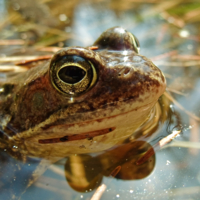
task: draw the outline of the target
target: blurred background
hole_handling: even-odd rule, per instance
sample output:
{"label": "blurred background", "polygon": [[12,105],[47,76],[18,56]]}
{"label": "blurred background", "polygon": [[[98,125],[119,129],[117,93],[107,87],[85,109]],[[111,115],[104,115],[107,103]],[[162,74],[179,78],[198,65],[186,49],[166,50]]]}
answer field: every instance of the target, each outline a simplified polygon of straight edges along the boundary
{"label": "blurred background", "polygon": [[[26,190],[19,190],[18,194],[13,188],[14,177],[1,179],[0,186],[5,184],[12,185],[0,190],[0,199],[75,199],[91,199],[99,185],[105,184],[106,188],[100,199],[149,199],[182,199],[193,199],[198,200],[200,196],[200,150],[199,128],[200,116],[200,35],[200,2],[196,0],[171,0],[167,1],[161,0],[87,0],[58,0],[0,0],[0,68],[10,62],[9,58],[16,56],[53,54],[58,48],[69,46],[91,46],[101,33],[107,29],[116,26],[121,26],[131,32],[138,38],[141,47],[140,54],[149,58],[162,70],[166,77],[170,103],[168,105],[179,122],[179,129],[181,133],[173,142],[167,145],[153,156],[151,164],[142,168],[136,168],[133,164],[137,159],[133,155],[137,154],[137,145],[133,148],[131,156],[126,158],[122,154],[112,162],[118,165],[124,165],[127,171],[115,178],[109,178],[109,171],[104,158],[99,155],[92,159],[92,155],[80,156],[78,160],[84,171],[82,175],[74,173],[72,168],[78,162],[76,156],[64,159],[55,164],[50,166],[44,174]],[[16,165],[15,161],[3,155],[1,161],[5,167]],[[168,124],[164,124],[158,131],[166,135]],[[85,187],[77,184],[76,180],[88,182]],[[134,176],[142,170],[143,176]],[[108,161],[111,153],[105,156]],[[131,158],[129,164],[127,158]],[[129,146],[124,148],[130,150]]]}

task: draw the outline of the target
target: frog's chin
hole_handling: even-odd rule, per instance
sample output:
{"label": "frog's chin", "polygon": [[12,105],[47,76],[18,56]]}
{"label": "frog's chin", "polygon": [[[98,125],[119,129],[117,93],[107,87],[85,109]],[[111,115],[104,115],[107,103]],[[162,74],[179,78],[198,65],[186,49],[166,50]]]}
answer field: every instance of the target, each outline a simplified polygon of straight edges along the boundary
{"label": "frog's chin", "polygon": [[59,127],[53,127],[45,133],[41,131],[36,135],[32,137],[26,138],[24,141],[24,145],[28,154],[43,157],[49,156],[64,157],[70,154],[74,154],[91,153],[103,151],[123,142],[127,138],[132,135],[134,138],[134,133],[140,126],[146,122],[148,118],[155,103],[152,103],[132,110],[108,117],[103,118],[95,119],[74,124],[67,125],[63,125]]}

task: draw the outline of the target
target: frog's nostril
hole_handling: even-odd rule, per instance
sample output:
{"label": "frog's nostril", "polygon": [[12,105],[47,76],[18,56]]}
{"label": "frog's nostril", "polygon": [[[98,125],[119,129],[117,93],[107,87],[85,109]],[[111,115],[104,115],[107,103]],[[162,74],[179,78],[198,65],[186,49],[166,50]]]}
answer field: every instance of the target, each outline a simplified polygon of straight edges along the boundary
{"label": "frog's nostril", "polygon": [[118,76],[124,76],[128,75],[131,70],[131,68],[129,67],[124,67],[121,69],[119,69]]}
{"label": "frog's nostril", "polygon": [[85,77],[86,73],[82,68],[75,66],[67,66],[63,68],[62,68],[58,73],[59,78],[66,83],[72,84],[77,83],[83,79]]}

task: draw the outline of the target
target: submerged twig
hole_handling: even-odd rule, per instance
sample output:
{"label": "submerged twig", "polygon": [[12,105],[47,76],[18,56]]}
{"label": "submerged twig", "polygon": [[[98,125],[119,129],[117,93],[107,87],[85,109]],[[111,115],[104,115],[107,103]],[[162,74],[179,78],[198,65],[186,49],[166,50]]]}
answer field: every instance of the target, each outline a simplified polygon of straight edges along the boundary
{"label": "submerged twig", "polygon": [[[105,191],[107,187],[105,184],[103,184],[99,186],[95,192],[90,200],[99,200]],[[121,166],[117,166],[110,174],[110,177],[114,177],[118,174],[121,169]]]}
{"label": "submerged twig", "polygon": [[200,60],[192,60],[190,61],[181,61],[183,62],[179,61],[157,61],[157,63],[155,64],[169,67],[187,67],[196,66],[200,66]]}
{"label": "submerged twig", "polygon": [[99,200],[105,191],[107,187],[105,184],[103,184],[99,186],[95,192],[90,200]]}
{"label": "submerged twig", "polygon": [[196,116],[187,110],[180,104],[177,102],[179,101],[177,101],[170,95],[166,92],[163,94],[171,101],[179,108],[185,112],[187,114],[194,119],[198,121],[200,121],[200,118]]}
{"label": "submerged twig", "polygon": [[186,97],[187,96],[189,95],[187,94],[186,94],[177,90],[176,90],[172,88],[167,87],[166,90],[173,93],[181,95]]}
{"label": "submerged twig", "polygon": [[50,59],[53,56],[51,55],[45,55],[41,56],[14,56],[4,57],[0,57],[0,63],[11,62],[17,62],[14,64],[18,65],[23,64],[28,64],[26,63],[37,61]]}
{"label": "submerged twig", "polygon": [[179,131],[174,131],[169,135],[165,137],[158,142],[145,153],[136,163],[138,165],[140,165],[147,161],[151,156],[155,154],[155,151],[157,151],[161,149],[163,147],[168,143],[170,142],[176,137],[180,134],[181,130],[177,130]]}
{"label": "submerged twig", "polygon": [[178,147],[189,148],[200,149],[200,142],[196,142],[184,141],[174,141],[174,142],[167,145],[167,146],[174,147]]}
{"label": "submerged twig", "polygon": [[44,60],[47,60],[51,58],[53,56],[51,55],[45,55],[43,56],[37,56],[37,57],[33,59],[28,59],[27,61],[27,59],[20,61],[14,64],[19,65],[25,65],[32,62],[36,62]]}
{"label": "submerged twig", "polygon": [[25,41],[21,39],[15,39],[17,40],[12,39],[14,40],[0,40],[0,45],[3,45],[1,46],[6,45],[24,45],[25,43]]}
{"label": "submerged twig", "polygon": [[1,65],[0,68],[0,72],[4,73],[7,72],[22,72],[27,71],[28,68],[26,67],[17,66],[13,65]]}
{"label": "submerged twig", "polygon": [[174,50],[169,52],[153,57],[152,59],[151,57],[152,61],[160,60],[168,57],[170,57],[176,55],[177,55],[178,51],[177,53],[177,50]]}

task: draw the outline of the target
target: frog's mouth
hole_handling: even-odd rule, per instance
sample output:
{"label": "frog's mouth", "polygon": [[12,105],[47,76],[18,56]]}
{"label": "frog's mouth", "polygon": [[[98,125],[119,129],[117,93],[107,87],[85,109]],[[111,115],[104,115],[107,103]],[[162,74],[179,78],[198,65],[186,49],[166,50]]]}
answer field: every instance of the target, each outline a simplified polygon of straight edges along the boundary
{"label": "frog's mouth", "polygon": [[83,133],[71,135],[69,135],[59,138],[43,139],[38,140],[39,143],[42,144],[58,143],[62,142],[66,142],[78,140],[89,139],[87,140],[92,140],[93,138],[94,137],[107,134],[108,133],[113,131],[114,129],[115,131],[115,127],[110,127],[112,128],[108,128],[94,131]]}
{"label": "frog's mouth", "polygon": [[[52,138],[38,139],[38,143],[41,144],[50,144],[59,143],[70,142],[74,141],[88,139],[86,140],[91,140],[95,137],[105,135],[115,130],[116,128],[114,124],[113,123],[110,127],[108,126],[107,128],[96,130],[85,132],[81,132],[77,134],[69,134],[69,133],[65,135],[63,134],[64,136]],[[131,112],[141,112],[138,110],[142,109],[142,113],[145,110],[151,110],[153,105],[154,105],[154,102],[147,104],[144,106],[139,107],[135,108],[132,110],[125,112],[121,114],[117,114],[112,116],[106,117],[109,118],[115,118],[115,117],[123,114],[124,115]],[[47,128],[50,128],[52,126],[47,126]],[[145,121],[143,118],[142,119],[142,121]],[[100,119],[99,119],[100,121],[102,120]],[[139,124],[141,125],[140,122]],[[64,132],[64,129],[63,130]]]}

